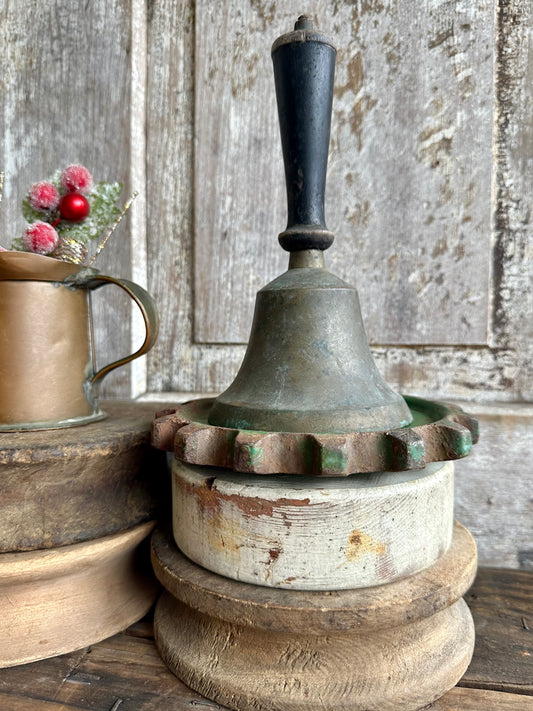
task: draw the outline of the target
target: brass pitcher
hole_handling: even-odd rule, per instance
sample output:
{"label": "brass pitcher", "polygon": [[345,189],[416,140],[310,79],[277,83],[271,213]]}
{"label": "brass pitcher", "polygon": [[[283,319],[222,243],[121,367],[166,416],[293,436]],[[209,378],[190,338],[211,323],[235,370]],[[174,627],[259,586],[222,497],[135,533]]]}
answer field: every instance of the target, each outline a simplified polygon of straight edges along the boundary
{"label": "brass pitcher", "polygon": [[[22,252],[1,252],[0,257],[0,431],[13,431],[69,427],[89,423],[106,417],[98,405],[98,392],[101,381],[112,370],[129,362],[150,350],[157,338],[158,318],[152,298],[142,287],[129,281],[99,274],[96,270],[35,254]],[[109,364],[95,372],[93,332],[90,297],[91,291],[107,284],[117,284],[135,301],[143,316],[146,332],[144,343],[136,352]]]}

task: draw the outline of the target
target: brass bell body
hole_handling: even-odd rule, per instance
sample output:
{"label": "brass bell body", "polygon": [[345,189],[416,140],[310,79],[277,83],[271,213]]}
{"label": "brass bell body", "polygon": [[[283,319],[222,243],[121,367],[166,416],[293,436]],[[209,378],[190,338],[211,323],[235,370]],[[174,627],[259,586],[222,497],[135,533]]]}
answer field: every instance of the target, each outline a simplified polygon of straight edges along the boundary
{"label": "brass bell body", "polygon": [[413,417],[405,401],[386,384],[375,366],[367,343],[356,290],[324,268],[323,252],[334,240],[324,220],[324,199],[331,116],[336,50],[328,39],[315,31],[307,18],[299,18],[294,31],[277,39],[272,50],[288,199],[288,226],[279,237],[282,247],[291,253],[289,270],[258,292],[253,323],[248,348],[240,370],[231,386],[215,402],[209,417],[210,425],[250,430],[320,433],[342,433],[393,429],[408,425]]}
{"label": "brass bell body", "polygon": [[326,433],[381,430],[405,426],[411,419],[410,411],[402,397],[392,391],[379,374],[369,350],[361,316],[357,291],[344,281],[322,268],[291,268],[258,292],[249,344],[243,363],[232,385],[216,400],[209,418],[210,424],[253,430]]}

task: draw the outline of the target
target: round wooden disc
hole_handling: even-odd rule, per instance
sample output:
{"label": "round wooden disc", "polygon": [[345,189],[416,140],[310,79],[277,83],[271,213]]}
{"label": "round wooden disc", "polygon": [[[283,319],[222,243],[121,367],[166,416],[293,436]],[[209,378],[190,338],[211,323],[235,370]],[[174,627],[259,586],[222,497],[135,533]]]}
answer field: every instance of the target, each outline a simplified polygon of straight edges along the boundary
{"label": "round wooden disc", "polygon": [[314,477],[258,476],[231,473],[226,470],[185,464],[175,459],[173,463],[173,533],[178,547],[192,560],[211,571],[230,578],[260,585],[300,590],[336,590],[375,586],[407,576],[430,566],[449,548],[453,527],[453,462],[434,463],[421,470],[402,472],[389,472],[328,479]]}
{"label": "round wooden disc", "polygon": [[238,625],[247,624],[257,628],[295,633],[321,634],[356,629],[361,632],[397,626],[427,616],[450,605],[461,597],[471,585],[475,576],[477,561],[476,545],[468,530],[456,522],[451,548],[430,568],[403,579],[379,587],[327,592],[285,590],[252,585],[228,579],[208,571],[189,560],[177,548],[168,529],[157,528],[152,538],[152,562],[156,575],[162,584],[173,596],[186,605],[208,616],[213,616]]}
{"label": "round wooden disc", "polygon": [[166,465],[164,453],[153,450],[150,445],[150,430],[155,406],[144,403],[109,403],[103,405],[109,416],[100,422],[61,430],[12,433],[0,433],[0,552],[24,551],[61,546],[102,537],[127,529],[155,517],[157,501],[167,499],[160,494],[165,482]]}
{"label": "round wooden disc", "polygon": [[454,686],[467,668],[474,648],[474,629],[470,612],[461,598],[475,575],[475,546],[466,529],[456,525],[452,547],[434,566],[409,578],[374,588],[330,593],[279,590],[226,580],[187,561],[163,532],[155,532],[152,545],[154,568],[167,590],[157,604],[154,624],[157,648],[169,668],[191,688],[213,700],[238,711],[412,711],[425,707]]}
{"label": "round wooden disc", "polygon": [[123,533],[91,541],[49,550],[0,554],[0,667],[7,667],[70,652],[101,640],[122,630],[145,615],[156,598],[157,584],[150,569],[146,540],[155,525],[149,521]]}

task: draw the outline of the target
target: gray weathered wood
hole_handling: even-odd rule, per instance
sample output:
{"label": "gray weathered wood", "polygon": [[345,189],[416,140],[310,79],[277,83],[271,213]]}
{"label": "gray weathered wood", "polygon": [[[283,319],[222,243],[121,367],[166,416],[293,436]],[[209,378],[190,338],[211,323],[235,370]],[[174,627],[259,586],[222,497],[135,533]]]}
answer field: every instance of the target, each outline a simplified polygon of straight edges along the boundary
{"label": "gray weathered wood", "polygon": [[462,596],[474,579],[476,555],[474,542],[465,529],[456,525],[451,548],[433,566],[406,579],[370,588],[332,592],[275,590],[229,580],[205,570],[187,560],[163,531],[157,531],[152,538],[152,560],[156,574],[166,589],[156,606],[154,626],[157,647],[169,668],[188,685],[209,698],[240,711],[340,711],[413,711],[429,704],[457,683],[469,664],[474,644],[473,622]]}
{"label": "gray weathered wood", "polygon": [[[529,92],[527,77],[528,44],[524,39],[532,23],[530,6],[505,2],[494,29],[493,5],[487,2],[467,8],[436,2],[406,10],[392,3],[375,5],[342,3],[311,8],[323,27],[339,38],[336,105],[332,143],[327,214],[338,234],[331,267],[358,285],[367,329],[375,344],[372,351],[387,380],[401,390],[427,396],[512,400],[531,396],[533,341],[530,322],[531,257],[527,250],[529,198],[527,176],[531,162]],[[266,90],[274,102],[269,54],[270,39],[286,29],[296,10],[292,5],[224,4],[214,8],[198,4],[196,22],[187,3],[174,12],[162,1],[151,6],[150,41],[154,56],[149,68],[149,171],[157,188],[157,218],[150,226],[151,284],[165,312],[162,338],[150,363],[148,390],[218,392],[230,383],[242,359],[245,348],[231,344],[247,337],[256,281],[262,284],[284,268],[285,259],[276,245],[276,234],[283,225],[283,204],[274,203],[280,225],[257,226],[265,217],[263,205],[254,198],[277,164],[282,171],[274,107],[268,115],[259,101],[255,109],[273,140],[273,155],[254,154],[253,168],[260,177],[258,191],[243,184],[242,175],[250,177],[250,161],[237,140],[220,144],[218,158],[209,153],[216,126],[227,140],[235,128],[219,119],[224,100],[241,129],[258,133],[257,118],[249,104]],[[400,168],[413,167],[416,189],[390,203],[372,195],[383,211],[367,215],[358,195],[380,191],[368,178],[378,169],[368,153],[373,147],[380,156],[387,196],[401,183]],[[494,252],[490,257],[489,242],[494,206],[488,186],[492,175],[504,168],[507,184],[500,193],[500,210],[516,213],[513,224],[500,224]],[[231,205],[220,203],[221,213],[205,201],[213,181],[218,181],[219,201],[231,188]],[[503,111],[508,118],[499,125],[499,151],[492,159],[492,111]],[[421,282],[432,279],[419,293],[420,324],[411,323],[413,280]],[[401,12],[403,17],[393,26],[381,53],[374,46],[382,25]],[[389,299],[409,303],[407,312],[397,302],[375,307],[372,302],[382,280]],[[348,135],[351,112],[362,112],[360,152],[355,135]],[[405,232],[408,219],[414,227],[397,249],[398,233],[381,229],[386,221]],[[214,289],[219,301],[217,323],[204,317]],[[363,236],[372,228],[372,239],[357,247],[357,265],[353,259],[354,228]],[[357,180],[351,190],[342,183],[353,161]],[[221,23],[219,50],[207,47],[206,32],[214,37]],[[220,250],[236,262],[231,284]],[[240,256],[231,245],[248,230],[248,237]],[[441,309],[434,293],[443,294],[450,290],[449,308]],[[469,289],[473,302],[456,310],[453,299],[466,297]],[[498,92],[492,96],[492,61],[495,56]],[[249,245],[260,251],[259,263],[249,264]],[[378,95],[379,105],[367,109],[370,87]],[[197,267],[194,295],[191,277],[193,250]],[[503,298],[503,319],[490,316]],[[460,320],[470,308],[474,330]],[[351,24],[373,40],[357,40]],[[422,199],[428,192],[442,200],[430,204]],[[433,101],[429,78],[435,79],[436,97],[441,103]],[[445,133],[427,135],[441,123]],[[429,159],[431,151],[439,153],[438,165]],[[491,262],[491,283],[487,286],[488,258]],[[422,150],[415,149],[416,136],[422,137]],[[192,194],[194,183],[196,208],[193,221]],[[244,219],[246,209],[255,221],[249,224]],[[509,187],[518,186],[519,203]],[[504,63],[512,81],[501,74]],[[445,149],[453,128],[449,156]],[[399,343],[426,343],[415,348]],[[513,148],[520,134],[520,153]],[[248,22],[253,34],[243,33]],[[196,129],[196,152],[191,152]],[[379,141],[389,148],[380,153]],[[162,135],[176,138],[167,144]],[[263,62],[266,77],[258,73]],[[475,190],[467,178],[475,178]]]}
{"label": "gray weathered wood", "polygon": [[474,447],[471,456],[456,462],[456,515],[472,532],[478,545],[481,565],[489,566],[533,569],[533,472],[531,464],[531,453],[533,446],[533,407],[524,405],[483,407],[474,405],[470,407],[479,419],[481,435],[479,443]]}
{"label": "gray weathered wood", "polygon": [[[26,0],[1,4],[0,15],[0,41],[3,48],[0,58],[0,75],[2,79],[2,111],[0,121],[0,169],[6,172],[4,197],[0,211],[0,244],[9,248],[12,239],[23,233],[25,222],[20,211],[20,202],[31,185],[72,162],[81,162],[88,166],[96,180],[125,181],[125,192],[129,191],[131,83],[129,50],[131,41],[129,20],[131,8],[129,0],[111,3],[99,0],[81,6],[69,1],[36,3]],[[130,306],[126,297],[107,293],[94,295],[98,362],[102,364],[130,352]],[[123,223],[95,265],[104,273],[127,278],[131,272],[131,258],[127,226]],[[116,395],[129,396],[129,371],[126,367],[110,376],[105,387]]]}
{"label": "gray weathered wood", "polygon": [[[532,398],[531,254],[529,248],[533,152],[530,41],[532,9],[529,3],[501,0],[494,20],[492,2],[463,6],[433,0],[427,5],[387,3],[316,3],[309,9],[323,28],[336,37],[339,53],[327,209],[328,221],[339,237],[332,251],[331,268],[358,285],[367,327],[380,368],[393,386],[418,394],[508,400]],[[230,344],[246,339],[255,289],[284,268],[285,260],[275,241],[284,223],[283,186],[270,176],[281,171],[269,53],[271,40],[290,25],[299,9],[291,3],[223,3],[215,7],[201,2],[158,0],[145,8],[144,2],[92,3],[83,11],[69,0],[35,5],[25,1],[2,7],[2,136],[0,161],[7,174],[0,224],[4,245],[23,228],[18,201],[29,184],[68,160],[82,160],[104,179],[123,178],[129,191],[130,174],[142,184],[142,116],[146,108],[147,256],[136,228],[135,254],[131,255],[126,221],[100,260],[101,269],[119,275],[148,273],[150,287],[163,313],[160,341],[149,360],[147,391],[219,391],[230,382],[243,356],[243,347]],[[98,327],[103,336],[101,360],[129,349],[129,305],[118,295],[105,298],[110,328]],[[107,394],[130,394],[128,371],[122,368],[106,385]],[[202,318],[214,292],[218,298],[219,321]],[[236,259],[231,282],[221,253]],[[220,129],[219,157],[210,155],[217,125]],[[495,153],[492,157],[491,114],[496,116]],[[214,185],[220,208],[205,203]],[[143,73],[145,28],[148,42],[146,78]],[[206,45],[220,28],[217,50]],[[241,236],[245,247],[240,256],[232,252]],[[496,189],[491,202],[488,186],[491,179]],[[193,250],[198,272],[193,280]],[[250,264],[252,246],[259,256]],[[228,104],[227,122],[220,118]],[[265,155],[257,148],[271,144]]]}
{"label": "gray weathered wood", "polygon": [[[427,3],[391,1],[379,3],[317,2],[312,9],[321,30],[332,34],[338,51],[326,212],[338,239],[331,251],[331,268],[352,283],[360,284],[363,309],[371,342],[391,344],[486,344],[490,247],[491,152],[493,71],[492,64],[493,3],[459,6],[437,0]],[[270,54],[270,44],[281,32],[290,30],[301,8],[297,2],[276,3],[226,2],[214,12],[211,3],[196,3],[195,133],[198,141],[195,159],[195,338],[201,342],[245,342],[248,337],[254,296],[257,289],[285,268],[287,256],[280,252],[276,237],[286,224],[285,193]],[[475,267],[475,284],[470,278]]]}

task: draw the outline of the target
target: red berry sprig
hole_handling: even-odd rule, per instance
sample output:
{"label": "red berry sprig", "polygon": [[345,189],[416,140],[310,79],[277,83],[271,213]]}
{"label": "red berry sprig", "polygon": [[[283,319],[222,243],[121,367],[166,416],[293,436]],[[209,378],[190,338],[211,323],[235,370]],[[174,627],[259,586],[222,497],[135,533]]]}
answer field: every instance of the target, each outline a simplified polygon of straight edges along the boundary
{"label": "red berry sprig", "polygon": [[50,179],[33,184],[22,202],[22,212],[29,225],[22,237],[13,239],[12,249],[32,252],[79,264],[86,264],[89,256],[88,243],[96,239],[100,240],[89,263],[90,266],[106,244],[132,202],[135,193],[121,210],[117,203],[122,186],[119,182],[108,183],[104,182],[93,183],[92,175],[84,165],[72,164],[57,172]]}
{"label": "red berry sprig", "polygon": [[60,178],[61,185],[65,192],[70,193],[78,193],[85,195],[89,193],[93,185],[93,180],[91,175],[87,168],[79,164],[73,164],[64,169]]}
{"label": "red berry sprig", "polygon": [[23,243],[26,250],[39,254],[46,255],[53,251],[56,247],[59,240],[59,236],[56,230],[48,223],[41,221],[36,221],[29,226],[26,231],[23,238]]}
{"label": "red berry sprig", "polygon": [[28,200],[30,204],[34,209],[43,211],[50,210],[54,210],[58,206],[60,198],[59,192],[55,186],[51,183],[46,181],[42,181],[35,184],[29,189]]}
{"label": "red berry sprig", "polygon": [[57,247],[60,240],[60,236],[55,228],[63,220],[78,223],[86,219],[90,213],[90,204],[85,195],[89,194],[93,185],[93,179],[91,174],[85,166],[78,164],[71,164],[61,172],[59,183],[65,194],[61,195],[56,185],[49,181],[41,181],[31,186],[28,195],[28,203],[35,210],[43,212],[43,216],[48,218],[47,222],[38,220],[29,225],[22,239],[22,243],[25,250],[41,254],[51,254]]}
{"label": "red berry sprig", "polygon": [[78,222],[83,220],[90,214],[90,206],[88,201],[82,194],[71,192],[61,197],[58,207],[62,218],[73,222]]}

